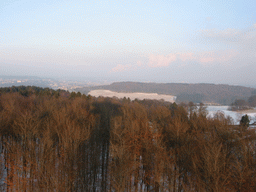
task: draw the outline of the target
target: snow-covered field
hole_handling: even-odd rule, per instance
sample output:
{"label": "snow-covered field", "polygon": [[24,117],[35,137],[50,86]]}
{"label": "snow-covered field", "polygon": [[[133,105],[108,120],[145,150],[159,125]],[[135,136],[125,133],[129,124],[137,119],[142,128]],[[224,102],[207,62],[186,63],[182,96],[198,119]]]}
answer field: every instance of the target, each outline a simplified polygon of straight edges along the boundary
{"label": "snow-covered field", "polygon": [[233,118],[235,124],[239,124],[240,121],[242,116],[246,114],[248,115],[251,121],[250,123],[254,123],[252,122],[256,121],[256,114],[255,112],[247,113],[233,111],[229,111],[228,108],[230,106],[208,106],[207,109],[209,113],[208,115],[210,116],[214,116],[215,113],[219,111],[221,111],[226,115],[224,116],[229,116]]}
{"label": "snow-covered field", "polygon": [[[176,96],[162,94],[152,93],[138,93],[140,92],[132,93],[124,93],[120,92],[120,93],[108,90],[104,90],[100,89],[102,90],[93,90],[88,93],[91,95],[97,97],[101,96],[106,97],[111,97],[124,98],[124,97],[128,98],[128,97],[132,100],[137,99],[141,100],[146,99],[153,99],[160,100],[162,99],[169,102],[175,102],[176,98]],[[221,111],[226,115],[224,116],[229,116],[233,118],[235,124],[239,124],[240,121],[242,116],[246,114],[248,115],[252,123],[256,121],[256,112],[242,113],[244,112],[229,111],[228,108],[230,106],[207,106],[208,113],[208,117],[209,116],[213,117],[216,112]]]}
{"label": "snow-covered field", "polygon": [[96,97],[102,96],[107,97],[111,97],[124,98],[124,97],[128,98],[128,97],[132,100],[137,99],[141,100],[146,99],[150,99],[155,100],[153,99],[160,100],[162,99],[169,102],[173,102],[176,100],[176,96],[162,94],[152,93],[138,93],[140,92],[132,93],[121,93],[115,92],[108,90],[93,90],[88,93],[89,94]]}

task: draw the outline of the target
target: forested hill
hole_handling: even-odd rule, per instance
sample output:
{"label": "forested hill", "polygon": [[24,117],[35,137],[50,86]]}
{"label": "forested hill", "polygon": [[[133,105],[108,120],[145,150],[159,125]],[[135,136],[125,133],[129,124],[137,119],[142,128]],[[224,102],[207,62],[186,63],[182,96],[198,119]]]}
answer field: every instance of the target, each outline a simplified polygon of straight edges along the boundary
{"label": "forested hill", "polygon": [[248,99],[252,94],[256,92],[256,89],[247,87],[239,86],[234,86],[222,84],[195,84],[173,83],[150,83],[128,82],[116,82],[109,85],[91,87],[87,88],[78,89],[78,91],[82,92],[87,94],[90,90],[101,89],[105,89],[118,92],[142,92],[164,94],[168,94],[177,96],[177,102],[193,101],[194,102],[213,102],[223,104],[229,104],[233,102],[237,99]]}
{"label": "forested hill", "polygon": [[246,121],[241,122],[241,125],[234,126],[231,118],[220,112],[208,118],[205,106],[196,107],[192,104],[184,105],[159,101],[119,99],[92,97],[73,92],[71,93],[60,90],[54,90],[22,86],[0,89],[0,191],[6,192],[17,191],[32,192],[36,191],[83,192],[99,191],[106,192],[127,192],[192,191],[219,192],[230,191],[248,192],[256,191],[256,147],[255,143],[256,137],[255,130],[248,129]]}

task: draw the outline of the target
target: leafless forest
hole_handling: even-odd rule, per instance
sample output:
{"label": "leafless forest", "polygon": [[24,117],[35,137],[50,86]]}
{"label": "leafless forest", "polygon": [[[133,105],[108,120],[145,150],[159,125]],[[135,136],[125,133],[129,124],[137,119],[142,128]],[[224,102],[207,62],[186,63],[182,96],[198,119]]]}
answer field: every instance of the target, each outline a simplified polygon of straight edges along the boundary
{"label": "leafless forest", "polygon": [[121,100],[106,98],[96,98],[76,93],[28,87],[22,89],[8,88],[0,90],[0,146],[1,151],[0,174],[1,182],[0,190],[9,192],[14,191],[34,192],[39,191],[50,192],[93,191],[114,191],[118,192],[129,191],[170,191],[174,192],[189,191],[207,191],[211,192],[230,191],[256,191],[256,158],[255,133],[242,126],[232,126],[232,119],[226,118],[222,113],[218,113],[211,119],[207,118],[204,106],[197,108],[191,102],[187,105],[179,105],[155,101],[131,101],[125,98]]}

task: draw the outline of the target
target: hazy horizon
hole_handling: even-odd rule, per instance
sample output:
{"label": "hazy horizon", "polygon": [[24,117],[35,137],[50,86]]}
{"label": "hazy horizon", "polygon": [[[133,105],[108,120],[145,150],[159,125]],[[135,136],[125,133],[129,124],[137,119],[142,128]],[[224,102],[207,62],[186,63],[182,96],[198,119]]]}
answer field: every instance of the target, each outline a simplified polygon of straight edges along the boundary
{"label": "hazy horizon", "polygon": [[[254,84],[238,84],[218,83],[212,83],[200,82],[196,83],[186,82],[175,82],[149,81],[134,81],[126,80],[114,81],[101,79],[94,77],[96,78],[78,78],[74,77],[68,78],[62,77],[62,78],[38,76],[17,76],[13,75],[9,76],[0,75],[0,80],[2,77],[3,81],[5,79],[26,79],[33,80],[31,79],[40,80],[48,79],[50,80],[62,82],[66,81],[68,82],[69,81],[74,83],[76,82],[80,82],[80,87],[82,83],[84,83],[84,87],[98,86],[103,85],[109,85],[113,83],[127,82],[142,83],[150,83],[169,84],[173,83],[188,84],[209,84],[222,85],[239,86],[252,88],[256,89],[256,83]],[[33,86],[38,86],[36,82],[31,84]],[[19,85],[16,83],[14,83],[16,84],[6,86],[17,86]],[[1,87],[6,87],[3,83]],[[24,84],[20,83],[18,84],[23,85]]]}
{"label": "hazy horizon", "polygon": [[196,1],[190,2],[182,0],[158,1],[118,1],[114,0],[106,1],[66,1],[39,1],[35,2],[27,0],[6,0],[0,6],[0,76],[35,76],[45,78],[75,80],[117,82],[122,81],[172,83],[206,83],[251,86],[256,87],[256,11],[256,4],[254,0],[242,1]]}

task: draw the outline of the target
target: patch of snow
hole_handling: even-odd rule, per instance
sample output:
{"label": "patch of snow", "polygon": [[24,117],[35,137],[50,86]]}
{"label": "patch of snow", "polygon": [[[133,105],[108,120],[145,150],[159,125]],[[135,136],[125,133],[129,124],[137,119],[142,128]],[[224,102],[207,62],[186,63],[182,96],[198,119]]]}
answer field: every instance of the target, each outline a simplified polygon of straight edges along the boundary
{"label": "patch of snow", "polygon": [[162,94],[152,93],[142,93],[138,92],[134,93],[125,93],[119,92],[121,93],[111,91],[109,90],[103,90],[99,89],[101,90],[93,90],[88,93],[89,94],[96,97],[102,96],[105,97],[111,97],[124,98],[124,97],[128,98],[128,97],[132,100],[138,99],[141,100],[146,99],[159,100],[163,99],[165,101],[171,102],[175,102],[176,98],[176,96]]}
{"label": "patch of snow", "polygon": [[222,111],[225,115],[225,116],[229,116],[233,118],[234,122],[235,125],[239,124],[241,119],[243,115],[247,114],[249,117],[251,121],[250,123],[254,123],[256,120],[256,113],[242,113],[234,111],[229,111],[228,108],[230,106],[207,106],[208,114],[209,117],[213,117],[218,111]]}

